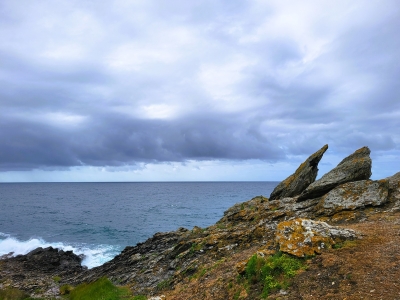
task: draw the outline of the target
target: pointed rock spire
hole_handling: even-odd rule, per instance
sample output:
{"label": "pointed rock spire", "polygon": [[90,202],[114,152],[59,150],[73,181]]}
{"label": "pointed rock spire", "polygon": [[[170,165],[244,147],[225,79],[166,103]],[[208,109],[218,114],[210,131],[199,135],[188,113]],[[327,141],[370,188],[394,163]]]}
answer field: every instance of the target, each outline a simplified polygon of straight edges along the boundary
{"label": "pointed rock spire", "polygon": [[362,147],[349,156],[344,159],[332,170],[324,175],[318,180],[309,185],[300,195],[297,200],[300,201],[319,197],[327,193],[335,187],[344,183],[356,181],[369,179],[371,175],[371,170],[372,162],[370,158],[370,149],[367,147]]}
{"label": "pointed rock spire", "polygon": [[328,149],[328,145],[324,145],[322,148],[313,154],[305,161],[299,166],[295,173],[291,175],[279,184],[273,191],[270,196],[269,200],[275,200],[287,197],[292,197],[300,194],[304,190],[313,182],[315,181],[318,171],[318,164],[326,150]]}

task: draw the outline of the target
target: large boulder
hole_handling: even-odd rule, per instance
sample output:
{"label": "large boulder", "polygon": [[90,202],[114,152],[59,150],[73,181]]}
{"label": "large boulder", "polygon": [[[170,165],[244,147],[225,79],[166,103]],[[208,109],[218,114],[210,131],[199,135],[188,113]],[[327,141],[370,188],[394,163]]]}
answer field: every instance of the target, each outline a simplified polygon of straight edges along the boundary
{"label": "large boulder", "polygon": [[357,238],[356,232],[352,230],[339,228],[340,227],[331,226],[324,222],[310,220],[310,219],[297,218],[279,223],[277,227],[276,236],[276,241],[279,245],[280,251],[288,253],[299,257],[303,257],[321,253],[324,249],[328,249],[336,243]]}
{"label": "large boulder", "polygon": [[273,191],[270,196],[269,200],[275,200],[287,197],[291,197],[299,195],[303,191],[313,182],[315,181],[318,171],[318,164],[326,150],[328,149],[328,145],[324,145],[322,148],[313,154],[305,161],[298,167],[294,174],[291,175],[280,183]]}
{"label": "large boulder", "polygon": [[309,185],[296,200],[301,201],[322,196],[334,188],[344,183],[356,181],[369,179],[371,175],[371,170],[372,162],[370,158],[370,150],[368,147],[364,147],[357,150],[352,154],[341,161],[336,167],[316,181]]}
{"label": "large boulder", "polygon": [[383,180],[378,181],[366,180],[351,182],[339,186],[332,190],[327,194],[322,197],[317,207],[319,214],[332,215],[344,210],[354,210],[359,208],[363,208],[367,206],[379,206],[385,204],[388,200],[388,182]]}

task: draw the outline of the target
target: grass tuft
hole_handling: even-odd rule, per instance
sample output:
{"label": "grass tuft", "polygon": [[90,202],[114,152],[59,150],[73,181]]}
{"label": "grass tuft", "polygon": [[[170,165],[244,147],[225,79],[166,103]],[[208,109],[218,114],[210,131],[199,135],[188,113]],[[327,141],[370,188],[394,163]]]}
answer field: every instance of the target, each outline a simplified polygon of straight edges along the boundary
{"label": "grass tuft", "polygon": [[301,259],[277,252],[275,255],[267,257],[260,257],[256,254],[251,257],[247,264],[245,271],[245,276],[249,283],[250,284],[257,284],[259,283],[263,285],[262,297],[266,298],[270,292],[279,289],[285,289],[291,284],[289,279],[295,276],[299,270],[306,268],[304,259]]}
{"label": "grass tuft", "polygon": [[109,300],[134,299],[130,295],[130,291],[126,288],[122,288],[114,286],[107,278],[104,277],[94,282],[88,284],[86,283],[82,284],[71,290],[68,299],[73,300],[96,300],[94,299]]}

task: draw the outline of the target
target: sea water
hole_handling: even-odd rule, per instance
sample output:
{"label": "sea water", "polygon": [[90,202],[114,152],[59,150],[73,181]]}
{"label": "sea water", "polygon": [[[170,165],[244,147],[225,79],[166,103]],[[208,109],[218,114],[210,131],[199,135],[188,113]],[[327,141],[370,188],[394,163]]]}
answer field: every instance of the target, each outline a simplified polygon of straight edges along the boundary
{"label": "sea water", "polygon": [[126,246],[132,246],[144,241],[155,233],[175,230],[182,226],[191,230],[194,226],[205,227],[212,225],[222,217],[224,211],[236,203],[246,201],[258,195],[268,196],[278,182],[137,182],[130,183],[0,183],[0,256],[11,252],[15,255],[27,253],[35,248],[52,246],[65,250],[72,250],[77,254],[84,254],[83,264],[90,268],[100,265],[116,256]]}

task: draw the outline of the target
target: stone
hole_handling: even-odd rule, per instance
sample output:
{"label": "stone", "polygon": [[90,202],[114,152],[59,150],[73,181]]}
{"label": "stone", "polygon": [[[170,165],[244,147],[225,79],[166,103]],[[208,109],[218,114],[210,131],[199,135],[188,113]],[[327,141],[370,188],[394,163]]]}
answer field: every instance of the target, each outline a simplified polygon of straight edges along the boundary
{"label": "stone", "polygon": [[370,150],[368,147],[364,147],[357,150],[352,154],[344,159],[332,170],[324,175],[318,180],[309,185],[300,195],[297,200],[301,201],[322,196],[337,186],[349,182],[369,179],[372,173],[371,172],[372,162],[370,158]]}
{"label": "stone", "polygon": [[387,182],[383,180],[378,181],[366,180],[359,181],[353,182],[343,184],[335,188],[322,197],[317,207],[317,211],[319,214],[332,215],[342,211],[354,210],[359,208],[363,208],[370,205],[375,206],[379,206],[385,204],[388,200],[388,195],[389,191]]}
{"label": "stone", "polygon": [[288,253],[299,257],[303,257],[321,253],[324,249],[328,249],[336,243],[357,238],[356,232],[352,230],[339,228],[340,227],[331,226],[324,222],[301,218],[297,218],[279,223],[277,228],[275,241],[279,244],[280,251]]}
{"label": "stone", "polygon": [[82,257],[75,254],[71,251],[65,251],[50,247],[45,248],[39,247],[25,255],[18,255],[15,257],[9,259],[10,262],[14,261],[20,263],[25,272],[39,272],[53,274],[60,274],[64,272],[82,271],[84,269],[81,265]]}
{"label": "stone", "polygon": [[400,171],[392,176],[385,178],[384,180],[388,182],[389,188],[389,192],[390,196],[389,197],[391,202],[395,202],[400,203]]}
{"label": "stone", "polygon": [[393,203],[393,205],[391,209],[392,212],[395,212],[400,211],[400,171],[392,176],[382,179],[388,183],[389,193],[389,202]]}
{"label": "stone", "polygon": [[311,183],[315,181],[318,171],[318,164],[326,150],[328,149],[328,145],[324,145],[322,148],[313,154],[305,161],[298,167],[294,174],[291,175],[280,183],[273,191],[270,196],[269,200],[275,200],[287,197],[292,197],[301,194]]}

